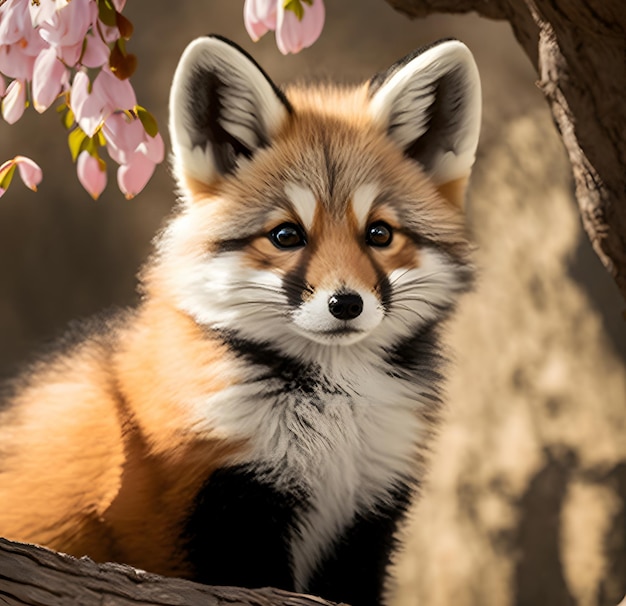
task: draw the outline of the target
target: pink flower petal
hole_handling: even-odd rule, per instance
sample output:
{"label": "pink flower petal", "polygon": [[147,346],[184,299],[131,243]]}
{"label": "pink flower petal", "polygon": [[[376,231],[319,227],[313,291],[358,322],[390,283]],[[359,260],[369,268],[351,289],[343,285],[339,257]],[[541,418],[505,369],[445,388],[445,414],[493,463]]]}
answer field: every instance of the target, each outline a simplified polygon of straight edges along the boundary
{"label": "pink flower petal", "polygon": [[87,151],[82,151],[77,160],[77,175],[81,184],[87,192],[93,197],[96,201],[106,186],[107,180],[106,171],[101,169],[100,164],[97,159],[90,155]]}
{"label": "pink flower petal", "polygon": [[25,185],[33,191],[37,191],[37,187],[41,181],[43,176],[42,171],[38,164],[28,157],[21,156],[17,156],[13,159],[17,165],[20,176]]}
{"label": "pink flower petal", "polygon": [[102,132],[107,142],[107,150],[109,154],[114,160],[120,164],[126,164],[137,148],[143,141],[145,132],[139,119],[129,119],[122,112],[111,114],[105,121],[103,127]]}
{"label": "pink flower petal", "polygon": [[111,112],[117,109],[128,110],[134,108],[137,103],[135,92],[129,80],[120,80],[105,66],[98,75],[93,84],[93,94],[97,94],[106,100]]}
{"label": "pink flower petal", "polygon": [[108,105],[107,97],[102,96],[102,87],[96,89],[95,84],[90,94],[89,91],[90,83],[87,74],[82,71],[78,71],[75,75],[72,84],[70,95],[70,106],[81,129],[89,136],[93,136],[98,128],[104,120],[106,115],[112,110]]}
{"label": "pink flower petal", "polygon": [[244,7],[244,25],[251,39],[255,42],[268,31],[276,29],[277,17],[277,0],[246,0]]}
{"label": "pink flower petal", "polygon": [[8,0],[3,4],[0,22],[0,45],[7,45],[15,44],[23,38],[28,29],[33,29],[30,27],[29,0]]}
{"label": "pink flower petal", "polygon": [[[33,191],[37,191],[37,187],[42,179],[42,169],[30,158],[18,155],[12,159],[4,162],[0,167],[0,181],[4,179],[10,171],[14,171],[16,166],[21,178],[25,185]],[[6,190],[5,188],[0,188],[0,196],[2,196]]]}
{"label": "pink flower petal", "polygon": [[19,45],[8,45],[6,46],[0,46],[0,72],[10,78],[15,78],[21,80],[28,81],[32,80],[35,57],[26,54]]}
{"label": "pink flower petal", "polygon": [[72,67],[77,64],[82,52],[83,48],[83,41],[73,45],[67,45],[56,47],[58,56],[62,60],[64,64]]}
{"label": "pink flower petal", "polygon": [[102,66],[108,62],[110,50],[100,37],[89,34],[86,38],[87,41],[85,51],[82,60],[83,65],[89,68],[97,68]]}
{"label": "pink flower petal", "polygon": [[15,168],[15,164],[14,159],[6,161],[0,165],[0,182],[7,187],[0,187],[0,198],[7,191],[10,184],[10,178],[8,182],[5,180],[9,173]]}
{"label": "pink flower petal", "polygon": [[2,97],[5,95],[6,89],[6,85],[4,77],[3,78],[1,74],[0,77],[0,97]]}
{"label": "pink flower petal", "polygon": [[120,32],[116,26],[107,26],[99,21],[98,26],[99,34],[101,33],[104,40],[107,44],[113,43],[120,38]]}
{"label": "pink flower petal", "polygon": [[24,82],[20,80],[13,80],[8,86],[4,97],[2,101],[2,113],[3,117],[8,124],[13,124],[21,118],[26,106],[26,87]]}
{"label": "pink flower petal", "polygon": [[42,38],[54,47],[72,47],[81,44],[97,14],[97,4],[91,0],[72,0],[68,2],[57,3],[58,9],[40,27],[40,34]]}
{"label": "pink flower petal", "polygon": [[119,167],[117,173],[117,180],[119,188],[128,200],[136,195],[143,190],[153,173],[155,168],[155,163],[144,155],[139,153],[133,155],[129,163]]}
{"label": "pink flower petal", "polygon": [[276,43],[282,54],[297,53],[313,44],[321,34],[325,19],[325,8],[322,0],[313,0],[313,5],[303,4],[304,14],[301,22],[293,11],[284,9],[281,1],[278,6],[276,34]]}
{"label": "pink flower petal", "polygon": [[137,148],[137,152],[141,153],[157,164],[161,163],[164,158],[164,144],[160,133],[157,133],[154,138],[144,132],[145,136],[144,140]]}
{"label": "pink flower petal", "polygon": [[28,2],[32,26],[35,28],[39,26],[46,21],[52,18],[53,15],[57,9],[57,3],[52,0],[47,0],[36,4],[33,2]]}
{"label": "pink flower petal", "polygon": [[61,61],[57,58],[55,49],[51,47],[40,53],[35,62],[32,85],[33,106],[38,113],[42,113],[52,104],[59,94],[63,84],[68,78],[67,70]]}

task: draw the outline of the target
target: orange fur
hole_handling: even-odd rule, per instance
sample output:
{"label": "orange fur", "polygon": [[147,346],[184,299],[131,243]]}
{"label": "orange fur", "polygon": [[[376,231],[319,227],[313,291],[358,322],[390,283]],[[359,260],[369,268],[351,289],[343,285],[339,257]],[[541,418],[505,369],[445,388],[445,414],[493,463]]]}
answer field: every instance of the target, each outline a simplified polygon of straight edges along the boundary
{"label": "orange fur", "polygon": [[179,553],[180,526],[187,512],[185,508],[212,470],[242,450],[245,445],[202,428],[193,432],[194,422],[182,403],[225,388],[225,380],[218,372],[225,353],[214,341],[198,338],[199,328],[187,317],[166,305],[148,303],[114,336],[116,348],[86,344],[50,368],[18,397],[1,434],[3,442],[2,479],[0,486],[0,533],[7,538],[41,544],[79,556],[87,554],[98,561],[120,561],[163,574],[185,575],[186,570]]}

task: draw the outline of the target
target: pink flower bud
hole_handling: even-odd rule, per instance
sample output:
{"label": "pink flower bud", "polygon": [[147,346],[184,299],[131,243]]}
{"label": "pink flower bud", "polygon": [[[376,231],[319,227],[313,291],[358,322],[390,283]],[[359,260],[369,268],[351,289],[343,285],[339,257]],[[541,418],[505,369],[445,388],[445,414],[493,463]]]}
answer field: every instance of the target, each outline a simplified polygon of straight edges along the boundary
{"label": "pink flower bud", "polygon": [[320,35],[323,28],[325,17],[325,8],[322,0],[313,0],[312,6],[303,2],[304,15],[300,21],[292,10],[285,10],[282,1],[278,5],[276,35],[276,42],[280,52],[284,54],[295,53],[312,45]]}
{"label": "pink flower bud", "polygon": [[96,90],[95,85],[90,94],[89,90],[90,84],[89,79],[86,73],[82,71],[78,71],[75,75],[72,83],[70,95],[70,106],[80,127],[89,137],[93,136],[104,119],[104,113],[107,109],[107,102],[101,93],[101,89]]}
{"label": "pink flower bud", "polygon": [[3,117],[8,124],[13,124],[20,119],[26,106],[26,87],[24,82],[20,80],[13,80],[8,86],[4,97],[2,101],[2,113]]}
{"label": "pink flower bud", "polygon": [[136,153],[130,159],[129,163],[122,165],[118,168],[117,175],[118,186],[127,199],[130,199],[142,191],[154,172],[155,166],[154,162],[141,153]]}
{"label": "pink flower bud", "polygon": [[31,159],[23,156],[17,156],[12,159],[5,162],[0,166],[0,193],[0,197],[5,193],[12,178],[13,171],[17,168],[21,178],[25,185],[33,191],[37,191],[37,187],[42,179],[42,172],[40,167]]}
{"label": "pink flower bud", "polygon": [[17,165],[20,176],[25,185],[33,191],[37,191],[37,187],[41,181],[43,176],[42,171],[38,164],[31,159],[23,156],[15,156],[14,161]]}
{"label": "pink flower bud", "polygon": [[244,24],[247,31],[252,40],[256,41],[262,37],[267,31],[276,29],[277,17],[277,0],[246,0],[244,6]]}
{"label": "pink flower bud", "polygon": [[96,201],[106,186],[107,180],[106,171],[100,166],[100,162],[86,151],[82,151],[77,160],[77,175],[81,184],[90,195]]}

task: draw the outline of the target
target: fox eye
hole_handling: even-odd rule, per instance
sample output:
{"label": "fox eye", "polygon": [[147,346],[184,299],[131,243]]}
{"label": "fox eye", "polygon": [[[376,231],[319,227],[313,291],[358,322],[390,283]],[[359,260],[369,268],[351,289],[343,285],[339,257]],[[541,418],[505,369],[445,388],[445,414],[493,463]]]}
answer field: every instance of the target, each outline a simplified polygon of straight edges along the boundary
{"label": "fox eye", "polygon": [[301,247],[306,244],[306,240],[305,233],[298,224],[286,222],[288,223],[283,223],[274,228],[269,234],[269,238],[275,246],[281,249],[287,249]]}
{"label": "fox eye", "polygon": [[378,247],[386,247],[391,244],[393,237],[392,228],[386,223],[382,221],[378,221],[369,225],[366,230],[366,243],[371,246]]}

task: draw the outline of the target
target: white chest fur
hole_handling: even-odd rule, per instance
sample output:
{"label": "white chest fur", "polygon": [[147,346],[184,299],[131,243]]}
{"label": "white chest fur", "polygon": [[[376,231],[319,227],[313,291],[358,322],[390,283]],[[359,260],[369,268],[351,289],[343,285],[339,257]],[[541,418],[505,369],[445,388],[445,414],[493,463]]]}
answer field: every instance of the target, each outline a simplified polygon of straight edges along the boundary
{"label": "white chest fur", "polygon": [[253,464],[279,490],[299,491],[306,495],[307,503],[296,523],[291,539],[291,549],[297,590],[303,590],[316,566],[338,536],[353,520],[356,513],[370,510],[393,490],[399,480],[410,478],[415,471],[415,452],[425,430],[417,412],[422,406],[419,395],[421,386],[388,375],[382,368],[368,364],[334,371],[332,379],[325,374],[303,377],[292,377],[293,381],[265,374],[229,388],[203,404],[203,416],[214,427],[228,435],[243,438],[250,444],[250,448],[238,463]]}

